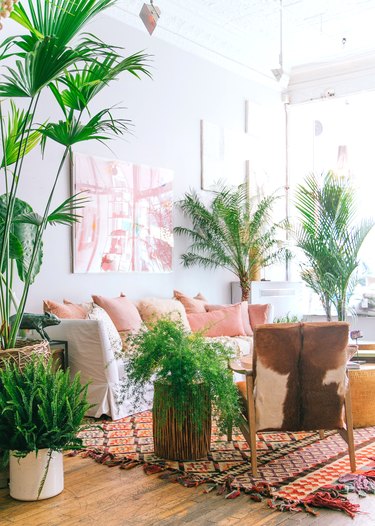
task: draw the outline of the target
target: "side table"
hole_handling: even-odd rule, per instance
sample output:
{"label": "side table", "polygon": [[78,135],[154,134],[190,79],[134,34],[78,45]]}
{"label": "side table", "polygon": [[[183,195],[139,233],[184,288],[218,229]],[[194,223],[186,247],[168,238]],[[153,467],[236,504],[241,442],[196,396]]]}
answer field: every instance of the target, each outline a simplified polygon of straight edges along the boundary
{"label": "side table", "polygon": [[371,426],[375,425],[375,402],[374,398],[375,388],[375,364],[362,364],[359,369],[354,369],[348,370],[348,375],[350,384],[352,404],[353,426],[354,428]]}
{"label": "side table", "polygon": [[58,366],[60,365],[64,371],[68,368],[68,341],[62,340],[50,340],[49,343],[54,361]]}

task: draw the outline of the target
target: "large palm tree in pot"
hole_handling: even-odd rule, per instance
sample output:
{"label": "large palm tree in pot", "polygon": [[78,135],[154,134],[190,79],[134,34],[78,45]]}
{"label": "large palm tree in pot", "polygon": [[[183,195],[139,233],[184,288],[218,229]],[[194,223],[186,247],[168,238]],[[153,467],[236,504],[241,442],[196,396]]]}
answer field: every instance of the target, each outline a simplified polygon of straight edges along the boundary
{"label": "large palm tree in pot", "polygon": [[[1,44],[4,75],[0,80],[0,128],[2,154],[0,158],[4,193],[0,198],[0,348],[7,349],[14,347],[30,288],[41,267],[43,254],[43,235],[48,225],[57,224],[70,225],[79,219],[79,208],[84,205],[85,196],[75,195],[56,206],[53,201],[57,184],[74,145],[89,140],[104,142],[127,131],[129,122],[116,114],[118,110],[112,106],[105,107],[95,112],[91,106],[92,100],[106,86],[126,71],[138,77],[141,73],[149,75],[146,66],[147,56],[139,52],[124,58],[122,48],[111,46],[93,35],[81,33],[85,24],[114,4],[116,0],[25,0],[13,6],[12,2],[7,2],[11,21],[21,27],[24,33],[7,39]],[[20,184],[24,176],[24,157],[40,143],[43,151],[51,141],[61,145],[61,155],[50,183],[50,191],[40,214],[19,197]],[[44,103],[43,91],[52,91],[55,107],[54,114],[61,113],[60,120],[44,120],[39,115],[40,105]],[[18,302],[13,292],[13,279],[16,269],[22,284],[21,296]],[[34,164],[32,177],[40,177],[41,167]],[[11,310],[15,311],[14,321],[10,324]]]}
{"label": "large palm tree in pot", "polygon": [[301,264],[301,277],[306,283],[319,297],[325,311],[327,320],[330,321],[332,316],[332,305],[336,308],[338,319],[342,321],[346,320],[348,300],[358,279],[356,270],[359,264],[359,251],[364,241],[374,224],[373,219],[363,219],[359,222],[354,188],[349,182],[337,177],[333,172],[329,172],[320,178],[313,174],[306,177],[305,181],[296,188],[296,205],[299,215],[299,223],[294,232],[296,244],[303,252],[306,261]]}
{"label": "large palm tree in pot", "polygon": [[274,223],[271,219],[273,206],[278,197],[274,195],[264,197],[257,205],[249,197],[247,184],[243,184],[236,188],[221,186],[217,191],[213,192],[213,198],[210,204],[206,205],[195,191],[185,194],[184,198],[177,203],[182,212],[192,223],[191,227],[178,226],[173,231],[179,235],[183,235],[190,239],[191,243],[186,253],[181,256],[182,262],[185,267],[199,265],[205,268],[225,268],[232,272],[239,280],[242,293],[242,301],[248,301],[251,282],[258,273],[260,269],[268,266],[283,258],[286,252],[277,235],[277,230],[281,227],[281,223]]}

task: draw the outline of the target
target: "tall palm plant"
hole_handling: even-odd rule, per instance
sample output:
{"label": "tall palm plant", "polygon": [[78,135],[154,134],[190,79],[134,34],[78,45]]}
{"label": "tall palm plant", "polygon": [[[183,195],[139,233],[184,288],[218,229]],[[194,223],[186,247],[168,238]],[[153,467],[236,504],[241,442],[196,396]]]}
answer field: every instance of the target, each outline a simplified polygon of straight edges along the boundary
{"label": "tall palm plant", "polygon": [[179,226],[174,229],[175,233],[186,236],[192,241],[186,253],[181,256],[182,262],[185,267],[199,265],[205,268],[225,268],[232,272],[239,280],[242,293],[242,301],[248,301],[251,281],[259,270],[270,265],[285,256],[285,248],[281,246],[277,236],[277,229],[282,225],[271,222],[271,214],[274,203],[277,197],[273,195],[265,197],[255,207],[249,197],[247,184],[234,188],[222,186],[214,193],[212,201],[209,205],[205,205],[196,192],[186,193],[183,199],[177,203],[182,212],[193,223],[191,228]]}
{"label": "tall palm plant", "polygon": [[[107,106],[96,113],[91,113],[91,102],[98,93],[122,73],[127,72],[137,77],[141,74],[150,75],[147,66],[147,55],[139,52],[126,57],[122,56],[123,49],[109,45],[92,35],[81,32],[85,24],[114,4],[115,0],[26,0],[15,5],[10,18],[24,29],[23,34],[5,40],[1,45],[1,60],[10,59],[10,64],[4,63],[5,72],[0,80],[0,125],[2,148],[2,159],[0,168],[3,172],[5,191],[0,198],[0,311],[1,319],[0,336],[2,349],[14,346],[30,288],[41,266],[43,251],[43,235],[47,226],[53,224],[70,225],[80,219],[79,210],[85,203],[85,196],[73,195],[56,207],[52,207],[55,190],[66,160],[69,156],[73,145],[85,141],[92,140],[104,142],[127,131],[130,122],[116,116],[116,109]],[[31,206],[18,197],[19,184],[23,176],[23,164],[25,156],[40,143],[43,152],[50,140],[64,146],[42,214],[36,213]],[[38,123],[38,111],[43,90],[50,90],[61,114],[61,120]],[[12,289],[15,265],[23,285],[20,301],[16,302]],[[20,98],[26,100],[25,109],[20,109],[15,102]],[[9,319],[12,309],[16,311],[15,321],[9,326]],[[34,173],[38,173],[39,168],[34,167]]]}
{"label": "tall palm plant", "polygon": [[339,321],[346,319],[348,301],[357,281],[357,269],[359,264],[358,253],[365,239],[374,224],[373,219],[364,219],[357,223],[357,208],[355,198],[355,190],[349,183],[338,178],[333,172],[329,172],[321,179],[314,175],[307,176],[304,182],[296,188],[296,207],[299,213],[299,224],[295,231],[296,244],[304,253],[306,260],[301,266],[301,277],[312,290],[318,294],[325,311],[327,320],[331,320],[332,304],[336,308]]}

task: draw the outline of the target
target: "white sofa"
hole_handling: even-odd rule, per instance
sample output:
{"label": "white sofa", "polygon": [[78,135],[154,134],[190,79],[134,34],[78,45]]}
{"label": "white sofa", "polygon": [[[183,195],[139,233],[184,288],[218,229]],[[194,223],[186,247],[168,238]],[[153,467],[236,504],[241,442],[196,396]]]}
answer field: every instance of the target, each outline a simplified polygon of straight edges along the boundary
{"label": "white sofa", "polygon": [[51,339],[68,341],[68,363],[72,375],[80,372],[82,383],[90,382],[88,389],[88,401],[95,406],[88,411],[88,416],[100,417],[103,413],[115,419],[119,419],[130,414],[127,402],[119,406],[116,403],[116,389],[123,374],[122,362],[115,358],[102,320],[79,320],[63,319],[59,325],[47,328],[46,331]]}
{"label": "white sofa", "polygon": [[[62,319],[59,325],[49,327],[45,329],[51,339],[68,341],[68,363],[72,375],[80,372],[82,383],[90,382],[88,389],[88,400],[93,406],[86,415],[99,418],[102,414],[110,416],[114,421],[136,412],[133,399],[128,399],[121,404],[116,404],[116,393],[121,379],[125,373],[122,360],[116,359],[113,352],[102,320]],[[252,351],[252,337],[221,337],[217,339],[232,346],[234,355],[249,355]],[[138,407],[137,410],[147,409],[151,407],[153,393],[151,386],[146,395],[146,404],[142,407]],[[270,313],[268,322],[272,320]]]}

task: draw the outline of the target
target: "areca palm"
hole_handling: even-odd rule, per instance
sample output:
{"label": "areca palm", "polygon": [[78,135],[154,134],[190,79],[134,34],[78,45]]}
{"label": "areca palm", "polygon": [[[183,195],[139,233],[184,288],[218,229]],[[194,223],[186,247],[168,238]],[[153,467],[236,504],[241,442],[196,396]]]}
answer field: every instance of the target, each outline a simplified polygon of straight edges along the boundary
{"label": "areca palm", "polygon": [[296,207],[299,213],[299,225],[295,231],[296,244],[304,253],[306,260],[301,266],[301,277],[312,290],[318,294],[325,311],[327,320],[331,320],[331,307],[335,306],[339,320],[345,320],[348,300],[357,281],[356,271],[359,264],[358,254],[365,239],[374,224],[373,219],[364,219],[357,222],[357,209],[355,199],[355,192],[351,184],[336,177],[334,173],[329,172],[321,179],[313,175],[309,175],[302,184],[297,187],[296,196]]}
{"label": "areca palm", "polygon": [[[111,107],[103,108],[92,115],[89,107],[95,95],[123,73],[129,73],[138,77],[142,74],[150,76],[147,65],[148,57],[145,53],[136,53],[127,57],[123,55],[123,49],[108,44],[89,34],[82,34],[82,29],[87,22],[115,3],[115,0],[21,0],[11,13],[11,19],[23,29],[24,33],[6,40],[0,46],[0,60],[5,61],[11,56],[11,65],[4,64],[5,73],[0,80],[0,95],[4,100],[0,104],[0,126],[2,145],[1,165],[4,175],[5,192],[0,198],[0,309],[1,321],[0,332],[1,348],[8,348],[14,346],[30,287],[42,264],[43,252],[43,234],[48,224],[59,224],[70,225],[79,219],[79,209],[85,204],[86,198],[81,195],[71,196],[53,210],[52,205],[55,190],[66,160],[70,155],[72,145],[88,140],[105,141],[128,130],[129,121],[117,116],[118,109]],[[19,184],[22,178],[23,158],[40,143],[43,151],[51,140],[64,146],[42,214],[36,213],[29,204],[18,197]],[[46,88],[52,90],[56,103],[56,108],[61,110],[62,118],[56,122],[38,122],[38,108],[41,95]],[[14,263],[17,268],[19,278],[23,283],[21,298],[17,304],[12,289]],[[19,109],[15,101],[20,97],[28,100],[27,109]],[[9,322],[13,304],[16,311],[15,321],[10,328]]]}
{"label": "areca palm", "polygon": [[251,281],[259,269],[266,267],[281,259],[285,256],[285,248],[280,245],[277,235],[277,231],[281,224],[272,223],[271,216],[273,205],[277,197],[273,195],[263,198],[256,207],[249,198],[247,184],[234,189],[224,186],[215,192],[210,205],[205,205],[196,192],[186,193],[183,199],[177,203],[183,213],[192,223],[192,228],[179,226],[174,229],[175,233],[188,237],[191,242],[187,252],[181,256],[182,262],[185,267],[199,265],[205,268],[225,268],[233,273],[239,279],[242,293],[242,301],[248,301]]}

